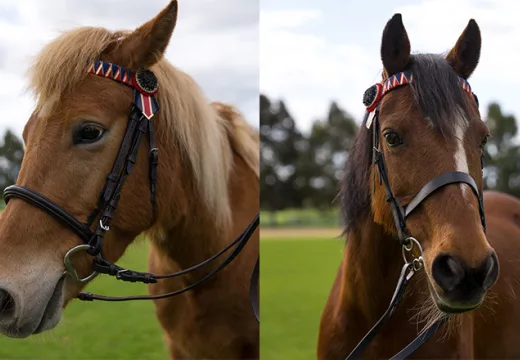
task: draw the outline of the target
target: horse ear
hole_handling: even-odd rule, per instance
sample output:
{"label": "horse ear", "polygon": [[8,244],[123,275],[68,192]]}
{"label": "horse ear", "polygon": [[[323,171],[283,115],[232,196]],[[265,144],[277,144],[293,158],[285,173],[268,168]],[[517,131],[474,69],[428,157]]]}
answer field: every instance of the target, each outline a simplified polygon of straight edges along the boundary
{"label": "horse ear", "polygon": [[117,51],[129,68],[147,68],[153,65],[161,59],[168,45],[177,21],[178,5],[177,0],[172,0],[167,7],[162,10],[159,14],[149,21],[139,27],[121,40],[121,42],[117,48]]}
{"label": "horse ear", "polygon": [[388,22],[385,27],[383,32],[381,48],[381,57],[383,65],[387,75],[391,75],[403,71],[409,63],[410,59],[410,44],[408,36],[403,24],[401,14],[395,14]]}
{"label": "horse ear", "polygon": [[479,61],[481,46],[481,35],[480,30],[475,20],[471,19],[462,34],[459,38],[455,46],[451,49],[446,58],[449,63],[460,77],[467,79],[474,71]]}

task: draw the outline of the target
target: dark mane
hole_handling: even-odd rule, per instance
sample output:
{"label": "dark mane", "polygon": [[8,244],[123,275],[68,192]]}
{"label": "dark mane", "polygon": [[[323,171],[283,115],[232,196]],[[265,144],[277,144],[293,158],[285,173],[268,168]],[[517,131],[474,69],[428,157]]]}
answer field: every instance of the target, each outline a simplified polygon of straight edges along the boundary
{"label": "dark mane", "polygon": [[[442,55],[430,54],[411,55],[411,61],[408,70],[412,72],[414,80],[411,86],[415,102],[420,108],[424,115],[437,130],[447,137],[453,136],[456,121],[467,121],[469,114],[465,99],[466,94],[460,86],[458,76]],[[346,162],[344,176],[341,183],[339,195],[346,232],[353,230],[360,219],[371,212],[370,195],[370,168],[372,160],[372,135],[365,125],[368,113],[366,113],[353,145],[349,152]],[[463,116],[455,116],[459,114]]]}
{"label": "dark mane", "polygon": [[[436,128],[447,137],[453,136],[453,129],[458,121],[467,121],[469,114],[468,108],[465,101],[467,95],[459,83],[459,77],[448,63],[443,56],[435,54],[420,54],[411,56],[410,71],[413,73],[414,81],[411,85],[415,101],[419,106],[423,113],[424,117],[428,117],[434,127]],[[458,113],[462,110],[462,114]]]}

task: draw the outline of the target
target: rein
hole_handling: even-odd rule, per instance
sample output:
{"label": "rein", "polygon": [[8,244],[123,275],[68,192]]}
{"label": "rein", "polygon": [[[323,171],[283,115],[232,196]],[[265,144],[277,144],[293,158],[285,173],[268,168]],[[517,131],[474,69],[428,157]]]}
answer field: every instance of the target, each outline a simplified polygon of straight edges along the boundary
{"label": "rein", "polygon": [[[155,283],[159,280],[181,276],[202,268],[219,258],[228,250],[232,249],[219,265],[197,281],[177,291],[153,296],[135,296],[115,297],[99,295],[86,292],[80,293],[77,298],[86,301],[98,300],[109,301],[152,300],[167,298],[181,294],[207,281],[235,259],[247,243],[260,223],[258,213],[242,234],[215,255],[192,267],[178,272],[166,275],[158,275],[125,269],[107,260],[102,257],[104,235],[110,228],[110,224],[118,205],[122,188],[126,179],[131,173],[135,164],[143,137],[147,134],[149,145],[149,186],[153,220],[156,216],[156,192],[158,157],[158,150],[155,146],[152,117],[160,110],[155,96],[159,90],[158,81],[154,73],[146,69],[140,69],[135,72],[115,64],[96,60],[86,68],[87,73],[111,79],[133,88],[133,104],[126,130],[119,151],[99,197],[97,208],[92,211],[85,224],[81,222],[63,208],[41,194],[24,186],[14,185],[7,187],[3,194],[6,205],[11,198],[18,198],[28,202],[46,212],[75,233],[85,244],[79,245],[69,250],[64,257],[65,273],[78,283],[85,284],[99,274],[107,274],[119,280],[132,282]],[[92,273],[84,278],[80,277],[73,265],[71,258],[73,253],[85,252],[93,257]],[[251,275],[250,288],[250,299],[255,317],[259,321],[258,289],[259,257]],[[91,230],[94,220],[99,216],[99,220],[94,231]]]}
{"label": "rein", "polygon": [[[401,72],[391,76],[381,84],[376,84],[366,90],[363,101],[368,113],[365,125],[369,130],[372,126],[373,146],[373,163],[377,168],[380,185],[384,185],[386,193],[386,201],[390,204],[402,251],[404,263],[394,293],[387,309],[376,323],[350,353],[345,360],[359,359],[368,346],[377,334],[381,326],[394,314],[402,299],[406,289],[414,275],[424,267],[423,252],[419,241],[410,235],[406,227],[406,220],[421,203],[437,190],[449,184],[462,183],[469,185],[478,199],[480,218],[485,233],[486,227],[482,195],[479,191],[475,181],[469,174],[457,171],[447,172],[434,178],[424,185],[405,208],[399,203],[398,199],[394,196],[389,183],[387,169],[385,165],[383,147],[379,145],[379,122],[380,102],[383,96],[393,89],[413,82],[413,74],[409,72]],[[390,360],[399,360],[407,358],[435,334],[439,328],[448,321],[450,315],[446,315],[421,331],[418,336]],[[463,90],[472,95],[478,105],[477,97],[472,93],[470,85],[466,80],[459,77],[459,83]],[[414,256],[414,247],[418,250],[419,256]]]}

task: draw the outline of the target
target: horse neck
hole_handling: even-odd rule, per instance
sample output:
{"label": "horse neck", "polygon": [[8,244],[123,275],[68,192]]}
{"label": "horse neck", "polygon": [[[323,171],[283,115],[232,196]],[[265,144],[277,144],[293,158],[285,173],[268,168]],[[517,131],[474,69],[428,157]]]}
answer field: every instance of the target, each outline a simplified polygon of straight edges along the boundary
{"label": "horse neck", "polygon": [[346,247],[343,261],[341,302],[348,312],[352,311],[362,315],[371,324],[379,318],[387,307],[395,289],[400,271],[404,264],[401,253],[401,247],[397,239],[384,231],[382,226],[375,224],[371,218],[361,221],[357,229],[348,233]]}
{"label": "horse neck", "polygon": [[[168,184],[161,187],[164,191],[162,198],[163,206],[162,211],[162,222],[150,230],[152,241],[162,249],[168,260],[172,260],[182,268],[187,268],[203,261],[217,253],[241,234],[253,219],[259,208],[259,187],[258,180],[253,171],[246,164],[239,155],[233,152],[233,167],[229,175],[228,188],[231,217],[229,221],[217,222],[215,215],[204,204],[197,200],[201,196],[196,194],[193,184],[189,185],[191,180],[186,177],[180,180],[176,177],[170,178],[165,174],[165,178],[158,180]],[[180,165],[173,164],[172,173],[178,172]],[[165,153],[162,158],[174,158]],[[245,253],[251,246],[246,246]],[[176,186],[173,182],[178,182]],[[179,197],[180,192],[183,196]]]}

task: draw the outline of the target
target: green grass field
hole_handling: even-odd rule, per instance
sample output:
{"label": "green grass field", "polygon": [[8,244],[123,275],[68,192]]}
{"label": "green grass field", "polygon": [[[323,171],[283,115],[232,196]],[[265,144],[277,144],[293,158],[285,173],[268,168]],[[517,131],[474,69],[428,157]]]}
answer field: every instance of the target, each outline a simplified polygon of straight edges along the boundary
{"label": "green grass field", "polygon": [[342,240],[329,240],[325,238],[313,238],[300,240],[285,238],[262,239],[261,244],[261,286],[260,290],[261,302],[261,359],[274,360],[315,360],[318,328],[322,310],[331,287],[342,256],[343,244]]}
{"label": "green grass field", "polygon": [[300,228],[309,227],[318,228],[316,227],[325,228],[336,227],[341,225],[339,209],[321,210],[310,208],[303,208],[301,209],[288,209],[272,212],[261,210],[260,214],[262,227],[279,227]]}
{"label": "green grass field", "polygon": [[[167,353],[163,342],[162,333],[155,317],[153,304],[149,301],[136,301],[116,303],[102,302],[82,302],[77,300],[68,305],[65,311],[61,322],[55,330],[25,339],[10,339],[0,335],[0,359],[25,359],[30,360],[51,359],[55,360],[62,359],[74,360],[79,359],[99,360],[104,359],[167,359]],[[147,293],[145,284],[124,283],[107,276],[99,275],[87,289],[89,291],[113,295],[143,294]],[[141,242],[131,246],[119,264],[138,270],[146,270],[148,249],[145,243]]]}
{"label": "green grass field", "polygon": [[[315,360],[317,332],[321,313],[342,255],[342,240],[329,240],[334,236],[326,237],[322,236],[299,241],[286,237],[261,240],[261,358],[271,360]],[[83,302],[75,300],[66,308],[61,324],[53,331],[25,339],[10,339],[0,335],[0,359],[25,359],[29,360],[64,359],[97,359],[167,359],[167,353],[163,342],[162,333],[155,317],[153,304],[149,301],[139,301],[115,303],[99,302]],[[111,295],[147,294],[145,285],[120,282],[106,276],[99,276],[86,290]],[[119,264],[139,270],[146,270],[148,248],[143,242],[131,246]]]}

